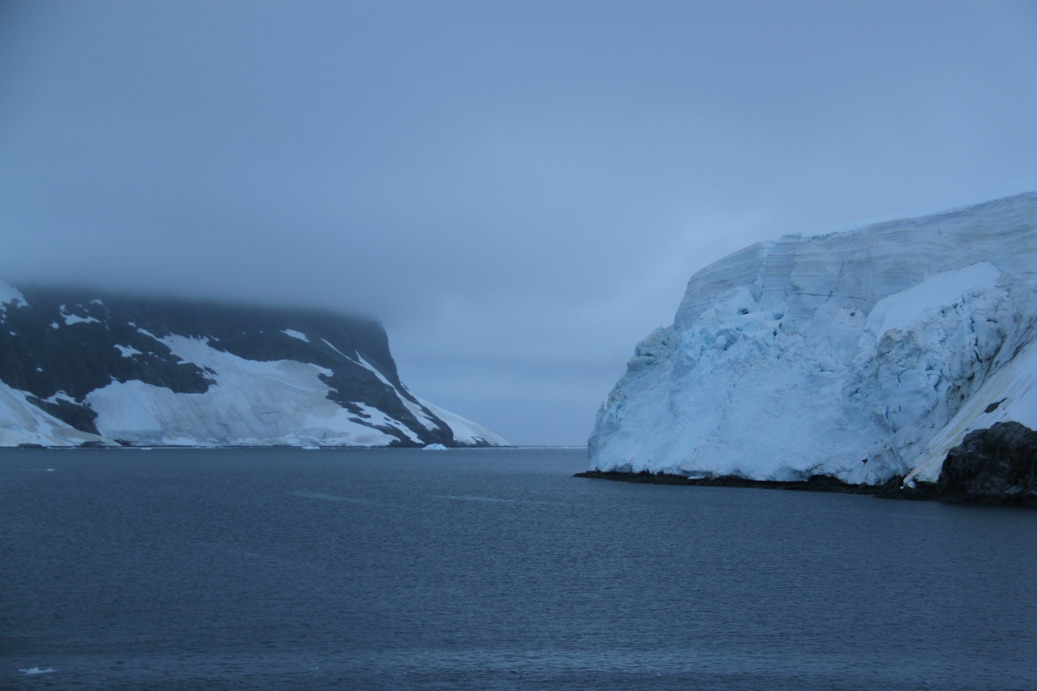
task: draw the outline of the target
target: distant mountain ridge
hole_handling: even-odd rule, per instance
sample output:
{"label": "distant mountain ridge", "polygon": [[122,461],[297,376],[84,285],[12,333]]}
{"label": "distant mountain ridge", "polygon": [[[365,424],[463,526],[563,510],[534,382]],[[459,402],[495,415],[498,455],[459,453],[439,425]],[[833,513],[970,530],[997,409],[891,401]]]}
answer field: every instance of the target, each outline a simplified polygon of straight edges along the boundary
{"label": "distant mountain ridge", "polygon": [[0,282],[0,446],[101,444],[217,446],[236,445],[354,446],[501,445],[507,442],[487,429],[416,398],[401,382],[383,329],[377,322],[325,312],[103,294],[97,291],[34,286],[16,287]]}

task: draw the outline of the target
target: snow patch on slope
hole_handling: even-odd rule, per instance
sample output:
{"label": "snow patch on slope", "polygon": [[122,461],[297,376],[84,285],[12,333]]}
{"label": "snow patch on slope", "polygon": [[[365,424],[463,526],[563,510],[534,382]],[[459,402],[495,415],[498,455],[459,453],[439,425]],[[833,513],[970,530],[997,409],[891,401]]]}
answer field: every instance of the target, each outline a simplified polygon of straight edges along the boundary
{"label": "snow patch on slope", "polygon": [[4,312],[9,307],[23,307],[28,305],[21,292],[6,282],[0,281],[0,313]]}
{"label": "snow patch on slope", "polygon": [[99,323],[101,321],[91,316],[84,317],[68,312],[66,304],[62,304],[59,309],[62,318],[66,326],[84,323]]}
{"label": "snow patch on slope", "polygon": [[305,444],[380,446],[393,442],[396,438],[363,422],[326,397],[330,389],[319,377],[328,370],[311,364],[287,360],[265,362],[249,360],[210,347],[207,341],[172,335],[160,340],[179,358],[213,372],[214,382],[205,393],[179,393],[135,380],[112,383],[87,395],[86,401],[98,414],[95,424],[100,433],[109,438],[129,440],[136,444],[173,445],[238,445]]}
{"label": "snow patch on slope", "polygon": [[321,341],[335,352],[341,356],[347,359],[355,362],[354,358],[347,355],[340,350],[327,340],[328,339],[321,338]]}
{"label": "snow patch on slope", "polygon": [[427,415],[431,413],[445,423],[450,429],[456,443],[469,445],[478,444],[487,444],[495,446],[509,446],[508,441],[482,426],[463,417],[445,410],[418,397],[410,398],[413,394],[401,383],[402,392],[394,385],[372,364],[358,354],[356,358],[348,356],[325,339],[320,339],[327,345],[340,355],[370,371],[383,384],[393,390],[399,400],[427,430],[437,429],[437,423]]}
{"label": "snow patch on slope", "polygon": [[379,427],[390,427],[398,430],[402,433],[411,441],[417,444],[422,444],[421,439],[411,430],[401,422],[389,416],[381,410],[362,402],[352,402],[350,403],[360,409],[361,413],[360,417],[367,425]]}
{"label": "snow patch on slope", "polygon": [[876,301],[868,316],[867,328],[879,337],[891,330],[908,331],[928,316],[954,302],[964,295],[994,288],[1000,276],[1000,271],[989,262],[982,262],[956,270],[948,271],[928,277],[919,284]]}
{"label": "snow patch on slope", "polygon": [[[274,309],[267,317],[250,311],[241,322],[249,331],[227,326],[223,313],[199,304],[199,315],[182,314],[180,305],[166,316],[162,302],[142,313],[136,300],[125,306],[115,297],[110,306],[97,299],[83,300],[80,295],[49,302],[36,311],[15,288],[0,282],[0,322],[19,305],[27,308],[35,317],[17,334],[12,325],[4,329],[14,339],[4,342],[40,355],[44,361],[25,363],[23,375],[10,379],[47,397],[43,403],[21,391],[10,406],[29,406],[26,419],[52,423],[33,402],[81,427],[97,425],[105,436],[91,435],[85,440],[124,440],[134,444],[224,445],[229,444],[363,445],[451,443],[450,429],[414,398],[398,378],[380,326],[328,315],[327,322],[306,322],[307,334],[286,326],[305,322]],[[51,442],[49,432],[29,429],[24,435],[5,435],[0,444]],[[361,351],[351,345],[348,356],[320,334],[340,333],[373,349]],[[157,351],[131,333],[126,337],[123,325],[163,345]],[[235,356],[223,350],[218,335],[231,336],[232,350],[248,357]],[[292,347],[289,338],[316,345],[321,341],[331,349]],[[0,425],[19,416],[1,412]],[[105,328],[67,328],[101,322]],[[82,390],[84,380],[96,388],[91,392]],[[15,350],[6,370],[19,361]],[[75,389],[78,400],[64,393]],[[176,361],[198,367],[178,367]],[[100,417],[91,423],[91,411]],[[285,358],[272,362],[265,357]]]}
{"label": "snow patch on slope", "polygon": [[[103,442],[99,436],[77,430],[35,406],[27,400],[29,394],[11,387],[4,382],[0,382],[0,446],[17,446],[21,444],[36,444],[46,446],[77,446],[86,442]],[[56,395],[49,400],[72,400],[68,397]]]}
{"label": "snow patch on slope", "polygon": [[455,443],[471,445],[486,444],[493,446],[508,446],[509,444],[503,437],[468,419],[445,410],[423,399],[418,399],[421,404],[450,427]]}
{"label": "snow patch on slope", "polygon": [[417,420],[423,426],[427,429],[432,430],[437,428],[437,424],[420,405],[416,404],[406,396],[376,367],[358,353],[356,359],[345,354],[325,339],[321,340],[336,352],[355,364],[359,365],[373,374],[381,383],[392,391],[400,402]]}
{"label": "snow patch on slope", "polygon": [[70,396],[63,390],[60,390],[43,400],[52,403],[66,402],[68,403],[75,404],[79,403],[74,398]]}

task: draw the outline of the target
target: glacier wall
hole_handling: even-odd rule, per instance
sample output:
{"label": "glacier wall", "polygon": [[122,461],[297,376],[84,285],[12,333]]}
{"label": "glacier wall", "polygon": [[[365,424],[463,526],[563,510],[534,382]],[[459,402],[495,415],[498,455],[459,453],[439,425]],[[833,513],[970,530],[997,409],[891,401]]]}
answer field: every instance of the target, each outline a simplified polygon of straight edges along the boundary
{"label": "glacier wall", "polygon": [[588,448],[592,467],[601,471],[664,472],[699,478],[731,475],[755,480],[794,481],[825,474],[849,483],[879,484],[898,474],[913,480],[935,481],[945,454],[969,432],[1009,419],[1037,429],[1037,193],[1028,193],[926,217],[882,223],[854,231],[809,237],[791,236],[751,246],[709,266],[691,277],[672,326],[656,330],[637,346],[626,371],[600,409]]}

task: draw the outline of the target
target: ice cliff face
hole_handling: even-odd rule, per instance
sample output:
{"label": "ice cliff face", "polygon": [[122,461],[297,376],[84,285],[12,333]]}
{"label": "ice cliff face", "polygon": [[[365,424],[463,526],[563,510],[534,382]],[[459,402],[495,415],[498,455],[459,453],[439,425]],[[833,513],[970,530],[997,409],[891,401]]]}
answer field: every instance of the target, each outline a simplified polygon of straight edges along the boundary
{"label": "ice cliff face", "polygon": [[383,329],[377,323],[325,313],[131,298],[44,288],[18,290],[0,281],[0,446],[35,444],[50,446],[116,443],[139,445],[295,445],[350,446],[499,445],[507,442],[483,427],[417,399],[400,381]]}
{"label": "ice cliff face", "polygon": [[1037,193],[1029,193],[927,217],[884,223],[854,231],[810,237],[790,236],[748,247],[693,275],[672,326],[658,329],[637,347],[625,373],[601,408],[588,446],[592,467],[601,470],[666,472],[692,477],[737,476],[757,480],[793,481],[824,474],[849,483],[879,484],[898,474],[915,480],[937,481],[944,458],[969,432],[1011,420],[1037,430]]}

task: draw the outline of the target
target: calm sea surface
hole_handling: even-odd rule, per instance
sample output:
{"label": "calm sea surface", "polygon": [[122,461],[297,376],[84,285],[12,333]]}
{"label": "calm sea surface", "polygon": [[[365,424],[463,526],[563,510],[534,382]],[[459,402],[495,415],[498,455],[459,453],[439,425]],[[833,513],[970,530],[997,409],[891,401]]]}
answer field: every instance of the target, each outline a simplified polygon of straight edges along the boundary
{"label": "calm sea surface", "polygon": [[651,689],[1037,689],[1037,511],[888,501],[856,496],[726,488],[650,486],[571,478],[585,466],[583,450],[547,449],[455,450],[28,450],[0,451],[0,688],[115,689],[179,688],[390,689],[420,688]]}

